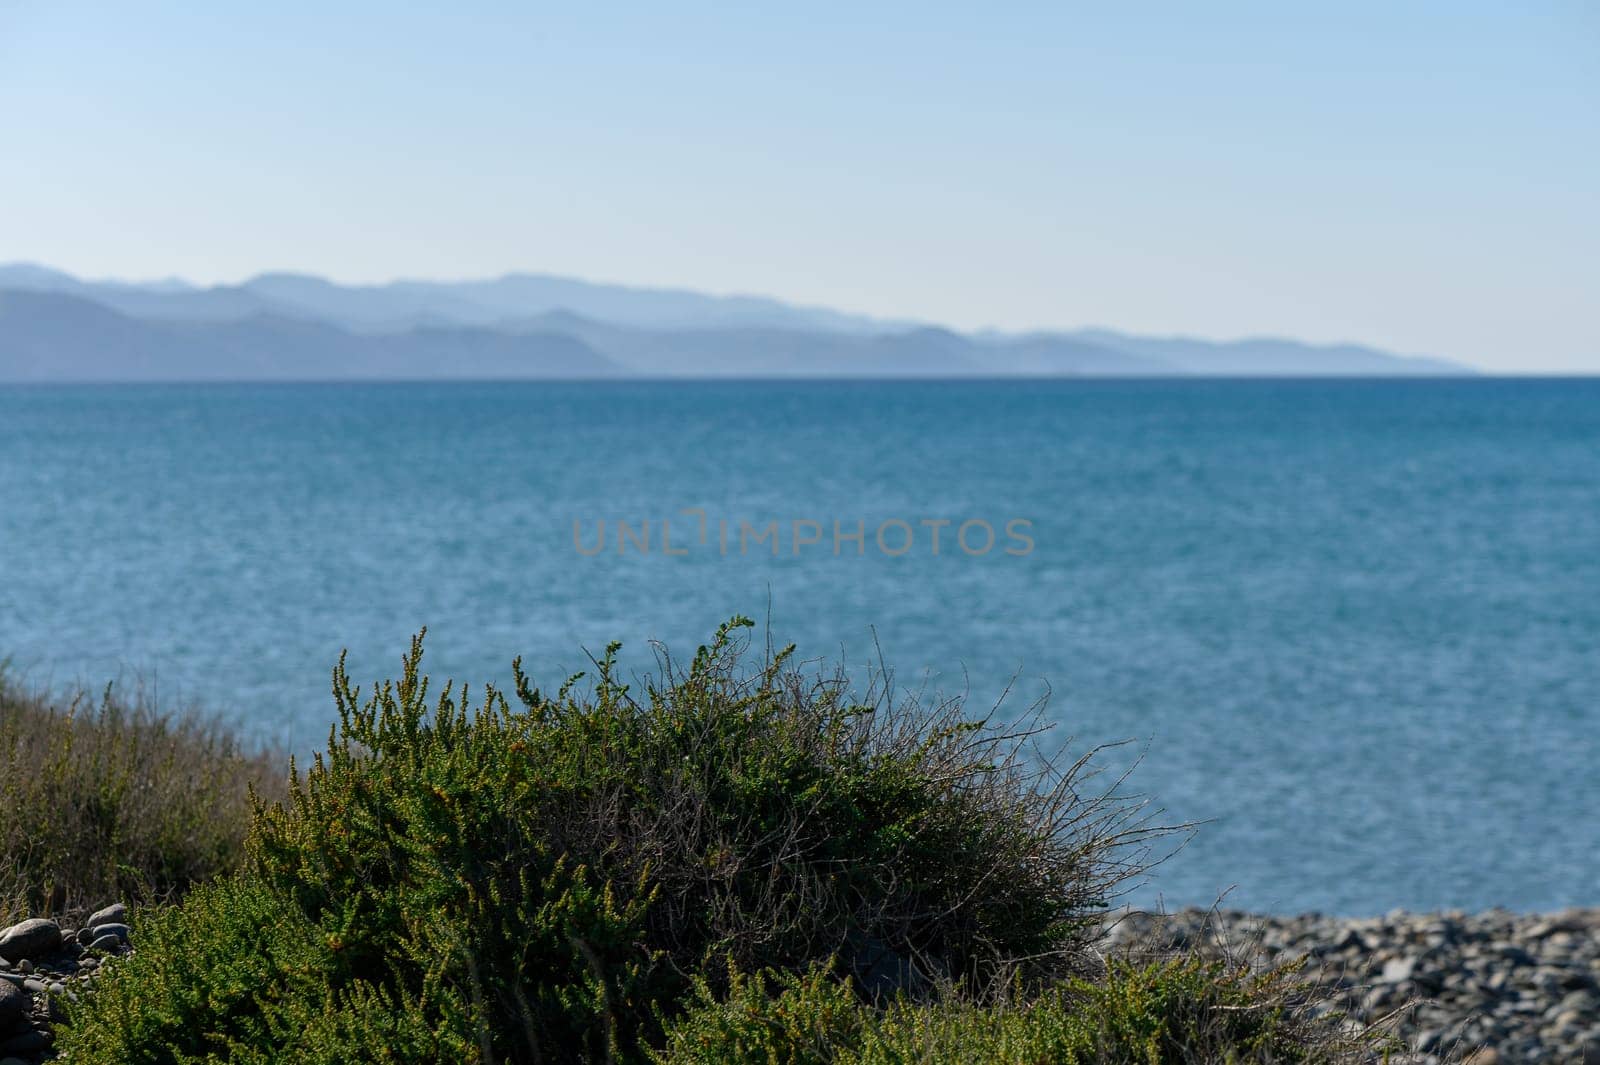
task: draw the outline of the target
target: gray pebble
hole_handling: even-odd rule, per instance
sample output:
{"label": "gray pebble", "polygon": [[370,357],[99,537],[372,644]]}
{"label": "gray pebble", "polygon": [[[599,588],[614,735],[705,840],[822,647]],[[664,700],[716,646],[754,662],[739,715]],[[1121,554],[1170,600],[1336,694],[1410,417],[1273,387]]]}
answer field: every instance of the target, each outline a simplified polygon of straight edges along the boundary
{"label": "gray pebble", "polygon": [[24,921],[0,931],[0,955],[13,961],[48,954],[58,948],[61,938],[60,928],[54,921],[36,918]]}
{"label": "gray pebble", "polygon": [[103,908],[92,914],[84,923],[87,928],[96,929],[103,925],[114,924],[126,924],[128,914],[127,907],[122,903],[118,902]]}
{"label": "gray pebble", "polygon": [[117,951],[123,947],[125,941],[116,936],[108,935],[96,939],[88,948],[91,952],[104,952],[109,953]]}
{"label": "gray pebble", "polygon": [[1383,968],[1381,979],[1385,984],[1396,984],[1403,983],[1412,979],[1417,965],[1417,959],[1409,957],[1400,957],[1388,961]]}
{"label": "gray pebble", "polygon": [[124,942],[131,942],[131,931],[126,924],[114,923],[105,923],[93,927],[96,940],[113,935]]}
{"label": "gray pebble", "polygon": [[28,996],[15,985],[8,981],[0,980],[0,1032],[9,1029],[26,1011],[29,1005]]}

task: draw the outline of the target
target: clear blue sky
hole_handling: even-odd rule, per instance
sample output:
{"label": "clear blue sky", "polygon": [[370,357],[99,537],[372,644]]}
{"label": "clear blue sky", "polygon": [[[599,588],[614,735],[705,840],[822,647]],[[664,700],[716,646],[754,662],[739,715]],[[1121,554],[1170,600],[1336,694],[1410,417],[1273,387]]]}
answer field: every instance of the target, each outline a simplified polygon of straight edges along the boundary
{"label": "clear blue sky", "polygon": [[27,258],[87,275],[235,280],[268,268],[296,268],[347,280],[481,276],[522,269],[617,281],[748,292],[969,328],[1103,325],[1148,332],[1351,339],[1508,370],[1600,370],[1600,5],[1577,3],[938,5],[608,5],[324,3],[204,4],[0,0],[0,261]]}

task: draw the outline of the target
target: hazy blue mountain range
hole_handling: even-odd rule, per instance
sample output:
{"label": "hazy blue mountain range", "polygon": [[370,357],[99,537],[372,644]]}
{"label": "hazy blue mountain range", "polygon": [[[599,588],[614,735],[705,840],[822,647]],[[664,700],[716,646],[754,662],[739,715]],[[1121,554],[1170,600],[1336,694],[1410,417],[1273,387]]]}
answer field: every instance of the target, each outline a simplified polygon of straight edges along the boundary
{"label": "hazy blue mountain range", "polygon": [[199,287],[175,278],[152,282],[86,281],[38,265],[0,266],[0,381],[211,380],[673,376],[1237,375],[1444,374],[1471,372],[1444,360],[1402,357],[1355,345],[1317,346],[1274,338],[1228,342],[1133,336],[1110,331],[963,334],[920,323],[881,320],[761,298],[625,287],[522,273],[485,281],[344,285],[300,274],[264,274],[237,285]]}
{"label": "hazy blue mountain range", "polygon": [[0,381],[170,381],[423,379],[444,378],[583,378],[617,376],[624,369],[571,336],[534,333],[508,333],[463,327],[427,326],[387,335],[360,334],[326,323],[259,313],[234,321],[185,321],[136,318],[87,300],[58,293],[0,290]]}
{"label": "hazy blue mountain range", "polygon": [[937,327],[917,326],[882,332],[829,332],[773,326],[706,327],[671,330],[646,330],[600,322],[564,311],[506,324],[506,328],[571,335],[637,371],[684,375],[735,376],[752,372],[788,376],[876,376],[1018,374],[1069,375],[1073,374],[1144,375],[1178,372],[1169,364],[1066,335],[1027,337],[970,337]]}
{"label": "hazy blue mountain range", "polygon": [[398,281],[380,285],[342,285],[302,273],[265,273],[240,284],[200,288],[175,279],[149,284],[79,280],[68,274],[32,264],[0,265],[0,287],[57,292],[82,296],[134,316],[192,320],[229,320],[255,313],[271,313],[331,322],[351,329],[389,331],[430,322],[482,325],[562,310],[622,325],[670,329],[704,326],[771,325],[839,331],[877,332],[898,324],[821,309],[798,307],[762,297],[709,295],[688,291],[607,285],[543,275],[515,274],[492,280],[454,282]]}

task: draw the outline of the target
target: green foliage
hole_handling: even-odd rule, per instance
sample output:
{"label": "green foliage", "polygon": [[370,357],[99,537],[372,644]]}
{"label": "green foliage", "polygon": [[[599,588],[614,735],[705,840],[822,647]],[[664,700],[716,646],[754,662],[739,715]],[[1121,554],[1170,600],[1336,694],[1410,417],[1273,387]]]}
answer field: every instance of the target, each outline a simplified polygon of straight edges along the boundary
{"label": "green foliage", "polygon": [[70,1012],[66,1033],[71,1060],[139,1065],[294,1062],[330,1065],[346,1062],[482,1061],[472,1008],[457,996],[428,1001],[380,984],[351,982],[338,940],[261,884],[235,879],[192,891],[182,906],[146,911],[140,924],[140,951],[107,970],[86,1004]]}
{"label": "green foliage", "polygon": [[743,671],[737,618],[682,671],[670,663],[637,695],[617,678],[612,646],[585,693],[572,680],[548,698],[516,670],[515,701],[490,688],[478,700],[450,685],[431,699],[416,639],[399,678],[362,698],[340,665],[333,678],[339,722],[305,771],[293,766],[286,800],[257,806],[244,870],[141,925],[138,952],[75,1012],[60,1047],[76,1065],[123,1063],[405,1061],[500,1062],[609,1061],[848,1061],[977,1060],[992,1052],[1025,1061],[1222,1060],[1170,1056],[1188,1046],[1226,1047],[1243,1062],[1275,1049],[1277,991],[1212,968],[1116,971],[1106,984],[1061,981],[1089,969],[1083,950],[1102,898],[1137,864],[1128,856],[1150,833],[1136,807],[1088,789],[1082,761],[1058,770],[1031,747],[1034,731],[963,719],[959,703],[926,709],[877,691],[857,700],[837,678],[805,676],[785,650]]}
{"label": "green foliage", "polygon": [[802,974],[768,972],[758,976],[745,975],[729,963],[726,994],[719,996],[705,977],[696,976],[690,1008],[668,1028],[664,1048],[651,1054],[654,1065],[701,1065],[751,1063],[762,1065],[827,1065],[860,1045],[880,1020],[872,1007],[864,1004],[848,980],[838,977],[827,965],[817,965]]}
{"label": "green foliage", "polygon": [[120,899],[135,903],[161,899],[240,865],[250,821],[250,788],[271,796],[281,795],[283,776],[268,756],[250,753],[227,730],[193,716],[169,717],[142,701],[119,698],[109,688],[97,701],[81,695],[65,703],[21,690],[0,674],[0,849],[0,927],[23,917],[83,911]]}
{"label": "green foliage", "polygon": [[1029,1000],[980,1004],[961,998],[919,1003],[899,999],[881,1011],[861,1002],[845,983],[819,967],[804,975],[768,974],[765,979],[735,976],[727,995],[719,998],[701,981],[694,1006],[669,1029],[665,1049],[654,1054],[656,1065],[961,1065],[974,1061],[1023,1065],[1214,1065],[1218,1063],[1328,1063],[1365,1060],[1379,1050],[1373,1042],[1345,1038],[1331,1022],[1308,1019],[1295,1005],[1300,993],[1287,969],[1257,974],[1224,962],[1178,959],[1139,966],[1116,962],[1100,980],[1075,979]]}

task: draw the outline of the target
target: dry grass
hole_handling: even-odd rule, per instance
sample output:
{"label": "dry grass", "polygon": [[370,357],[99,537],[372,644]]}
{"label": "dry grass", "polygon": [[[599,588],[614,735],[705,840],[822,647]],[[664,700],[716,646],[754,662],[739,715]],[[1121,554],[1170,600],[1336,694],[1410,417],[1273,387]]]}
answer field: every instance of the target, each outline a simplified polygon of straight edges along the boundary
{"label": "dry grass", "polygon": [[245,745],[223,726],[193,713],[169,716],[143,698],[124,699],[109,688],[98,698],[83,691],[63,698],[25,690],[0,673],[0,927],[26,916],[74,915],[116,899],[136,903],[164,900],[239,864],[251,817],[250,788],[272,799],[283,794],[286,759]]}

